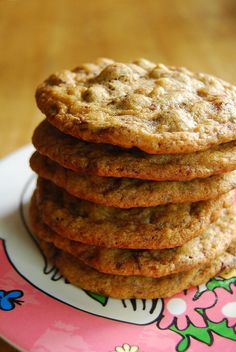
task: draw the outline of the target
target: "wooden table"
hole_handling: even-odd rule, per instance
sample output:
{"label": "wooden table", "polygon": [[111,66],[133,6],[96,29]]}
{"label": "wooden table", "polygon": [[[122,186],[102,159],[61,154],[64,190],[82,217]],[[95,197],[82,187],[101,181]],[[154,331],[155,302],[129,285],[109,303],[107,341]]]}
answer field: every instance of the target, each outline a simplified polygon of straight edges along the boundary
{"label": "wooden table", "polygon": [[[39,1],[19,0],[1,0],[0,5],[0,116],[0,157],[31,141],[32,130],[43,117],[35,106],[34,95],[36,86],[53,71],[63,68],[71,68],[82,62],[90,61],[99,56],[105,56],[124,61],[139,57],[144,57],[169,64],[186,66],[194,71],[204,71],[214,74],[236,84],[235,60],[236,56],[236,0],[178,0],[174,1],[166,0],[93,0],[89,1],[61,0],[43,0]],[[15,351],[0,340],[0,351]]]}

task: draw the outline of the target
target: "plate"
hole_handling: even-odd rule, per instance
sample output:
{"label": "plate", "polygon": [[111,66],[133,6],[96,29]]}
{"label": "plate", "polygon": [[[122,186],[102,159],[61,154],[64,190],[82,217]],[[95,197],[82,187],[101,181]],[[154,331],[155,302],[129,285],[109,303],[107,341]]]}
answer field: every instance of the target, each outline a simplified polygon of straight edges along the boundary
{"label": "plate", "polygon": [[20,149],[0,162],[0,173],[1,177],[0,190],[1,199],[0,210],[0,335],[21,350],[37,352],[69,352],[73,351],[84,352],[104,352],[197,351],[217,351],[223,348],[228,351],[235,351],[236,333],[236,273],[232,272],[212,279],[203,285],[185,291],[169,299],[137,300],[121,300],[113,299],[79,289],[67,283],[55,267],[48,263],[34,239],[28,220],[28,203],[35,185],[35,174],[29,169],[28,160],[33,151],[32,145]]}

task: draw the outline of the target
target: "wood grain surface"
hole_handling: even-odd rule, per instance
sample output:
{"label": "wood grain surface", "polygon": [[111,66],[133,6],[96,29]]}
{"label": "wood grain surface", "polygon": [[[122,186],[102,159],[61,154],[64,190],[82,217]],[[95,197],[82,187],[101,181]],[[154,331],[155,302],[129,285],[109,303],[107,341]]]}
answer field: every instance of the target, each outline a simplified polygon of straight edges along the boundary
{"label": "wood grain surface", "polygon": [[[33,129],[43,117],[35,106],[34,94],[36,86],[52,72],[62,68],[71,68],[82,62],[91,61],[99,56],[105,56],[124,61],[139,57],[143,57],[168,64],[186,66],[192,70],[212,73],[232,83],[236,83],[235,61],[236,57],[236,0],[230,0],[94,0],[87,1],[71,0],[12,0],[6,1],[0,0],[0,144],[0,153],[1,157],[21,146],[30,142]],[[9,352],[15,350],[0,340],[0,351]]]}

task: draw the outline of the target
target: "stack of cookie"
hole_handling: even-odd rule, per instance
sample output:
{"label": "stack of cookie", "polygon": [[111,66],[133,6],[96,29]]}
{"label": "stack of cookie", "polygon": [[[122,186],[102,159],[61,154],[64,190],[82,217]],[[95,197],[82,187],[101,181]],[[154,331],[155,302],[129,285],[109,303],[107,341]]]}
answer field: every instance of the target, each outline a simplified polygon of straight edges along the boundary
{"label": "stack of cookie", "polygon": [[31,201],[30,216],[33,229],[46,256],[58,267],[69,282],[87,290],[118,298],[154,298],[170,296],[193,285],[200,284],[221,271],[236,264],[235,226],[236,222],[232,191],[236,186],[236,87],[214,77],[204,74],[195,74],[183,68],[168,67],[161,64],[157,65],[143,59],[127,64],[117,63],[108,59],[101,59],[93,64],[84,64],[72,71],[66,70],[50,76],[38,89],[36,95],[37,104],[47,118],[35,129],[32,142],[37,150],[30,159],[30,166],[39,175],[36,189]]}

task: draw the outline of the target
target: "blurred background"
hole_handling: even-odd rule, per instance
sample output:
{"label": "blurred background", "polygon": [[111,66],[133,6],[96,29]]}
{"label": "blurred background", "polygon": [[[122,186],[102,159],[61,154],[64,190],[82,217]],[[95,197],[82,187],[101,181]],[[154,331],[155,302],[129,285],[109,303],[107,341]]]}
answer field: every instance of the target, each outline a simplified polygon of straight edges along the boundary
{"label": "blurred background", "polygon": [[186,66],[194,71],[204,71],[214,74],[232,82],[236,83],[235,61],[236,57],[236,0],[231,0],[74,0],[0,0],[0,130],[1,134],[0,157],[26,143],[29,143],[33,129],[42,117],[35,107],[34,94],[36,86],[51,73],[62,68],[72,68],[80,63],[93,60],[99,56],[105,56],[124,61],[140,57],[145,57],[151,60],[163,62],[167,64]]}
{"label": "blurred background", "polygon": [[[235,67],[236,53],[236,0],[83,0],[0,0],[0,157],[27,143],[30,143],[32,132],[42,117],[41,113],[37,110],[34,98],[35,87],[52,72],[64,68],[72,68],[83,62],[92,62],[96,57],[103,56],[110,57],[116,60],[127,61],[140,57],[168,64],[186,66],[192,70],[208,72],[236,84],[236,71]],[[0,342],[0,351],[13,351],[13,349]]]}
{"label": "blurred background", "polygon": [[105,56],[124,61],[139,57],[143,57],[168,64],[186,66],[192,70],[209,72],[236,84],[235,60],[236,56],[236,0],[230,0],[74,0],[0,0],[0,131],[1,135],[0,157],[24,144],[29,143],[33,129],[42,117],[36,107],[34,99],[35,87],[51,73],[62,68],[72,68],[80,63],[93,60],[99,56]]}

